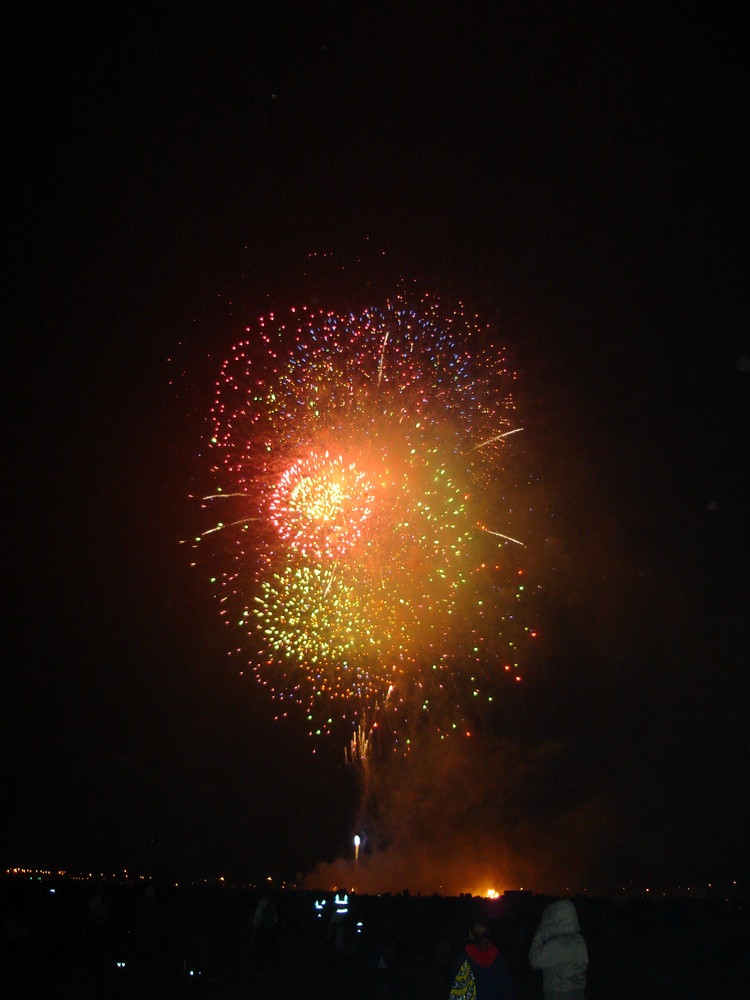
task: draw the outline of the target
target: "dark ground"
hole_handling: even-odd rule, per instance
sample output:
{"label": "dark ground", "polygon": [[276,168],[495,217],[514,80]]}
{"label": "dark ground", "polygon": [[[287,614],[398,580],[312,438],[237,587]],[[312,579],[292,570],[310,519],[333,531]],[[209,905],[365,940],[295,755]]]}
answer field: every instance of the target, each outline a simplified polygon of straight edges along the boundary
{"label": "dark ground", "polygon": [[[148,998],[208,997],[223,998],[423,998],[448,997],[452,959],[462,944],[464,921],[473,902],[469,897],[352,897],[345,952],[336,954],[326,920],[315,920],[315,900],[324,894],[288,893],[273,896],[279,916],[279,936],[270,955],[254,944],[250,930],[257,894],[241,890],[162,888],[152,893],[141,887],[95,886],[92,882],[13,882],[3,884],[2,978],[0,992],[3,997]],[[747,997],[750,984],[750,923],[747,904],[716,899],[598,901],[580,898],[577,904],[590,956],[587,996],[616,1000],[649,997]],[[510,964],[519,1000],[541,997],[541,976],[529,969],[525,954],[547,898],[525,894],[481,902],[490,918],[492,936]],[[376,978],[374,967],[383,947],[393,956],[395,989]],[[105,905],[100,912],[93,905],[98,893]]]}

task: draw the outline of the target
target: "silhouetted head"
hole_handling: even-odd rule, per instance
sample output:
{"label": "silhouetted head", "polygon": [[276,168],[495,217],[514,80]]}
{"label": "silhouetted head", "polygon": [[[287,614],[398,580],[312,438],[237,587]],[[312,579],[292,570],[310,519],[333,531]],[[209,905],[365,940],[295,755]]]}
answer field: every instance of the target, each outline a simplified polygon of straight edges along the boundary
{"label": "silhouetted head", "polygon": [[488,927],[487,921],[482,916],[476,916],[472,918],[469,927],[469,940],[482,950],[486,950],[489,946]]}

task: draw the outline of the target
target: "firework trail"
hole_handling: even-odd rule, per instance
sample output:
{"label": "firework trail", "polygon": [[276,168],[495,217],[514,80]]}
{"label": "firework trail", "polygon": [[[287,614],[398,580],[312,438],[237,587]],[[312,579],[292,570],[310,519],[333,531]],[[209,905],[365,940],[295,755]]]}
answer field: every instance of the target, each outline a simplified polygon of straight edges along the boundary
{"label": "firework trail", "polygon": [[196,540],[196,564],[209,568],[235,655],[240,656],[281,702],[294,701],[304,708],[311,734],[328,733],[344,724],[353,735],[351,760],[367,758],[371,724],[380,719],[404,745],[409,716],[428,714],[443,735],[462,730],[469,700],[492,700],[497,674],[518,676],[519,645],[531,632],[518,621],[523,576],[517,562],[523,541],[506,532],[512,520],[502,487],[510,439],[519,432],[511,390],[515,376],[481,324],[461,308],[447,312],[435,296],[410,297],[402,290],[382,307],[346,315],[304,308],[263,316],[249,326],[222,366],[209,419],[208,449],[214,486],[202,503],[210,519]]}

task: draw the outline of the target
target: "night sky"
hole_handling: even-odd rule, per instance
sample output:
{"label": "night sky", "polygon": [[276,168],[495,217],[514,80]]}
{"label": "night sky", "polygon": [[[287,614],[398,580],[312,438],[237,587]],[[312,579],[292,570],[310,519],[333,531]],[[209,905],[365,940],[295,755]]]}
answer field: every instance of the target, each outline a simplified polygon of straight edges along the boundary
{"label": "night sky", "polygon": [[358,807],[358,783],[334,740],[316,751],[295,718],[277,722],[266,694],[228,661],[215,608],[180,541],[196,530],[189,496],[201,474],[201,425],[220,363],[237,334],[237,316],[317,294],[326,308],[344,309],[400,273],[443,295],[461,297],[497,327],[519,377],[518,402],[524,423],[523,460],[536,476],[538,521],[528,553],[530,571],[544,583],[539,645],[520,685],[506,687],[494,725],[470,743],[384,767],[377,777],[381,814],[360,874],[371,888],[480,889],[482,879],[543,890],[748,883],[745,808],[748,786],[747,677],[750,346],[748,342],[749,74],[743,6],[720,3],[676,12],[661,4],[474,6],[472,11],[384,14],[372,6],[262,14],[252,5],[99,13],[29,7],[4,15],[7,120],[4,333],[6,421],[6,643],[3,669],[0,863],[92,872],[125,868],[173,877],[291,877],[320,867],[321,878],[346,879]]}

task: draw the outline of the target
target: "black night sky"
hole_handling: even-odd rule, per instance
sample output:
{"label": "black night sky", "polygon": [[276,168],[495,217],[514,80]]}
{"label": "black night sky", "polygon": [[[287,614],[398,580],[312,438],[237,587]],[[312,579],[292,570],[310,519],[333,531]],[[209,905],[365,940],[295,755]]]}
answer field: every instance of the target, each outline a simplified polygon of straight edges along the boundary
{"label": "black night sky", "polygon": [[6,636],[3,673],[0,863],[70,870],[132,869],[174,876],[288,877],[350,856],[359,792],[339,745],[313,749],[293,717],[280,723],[262,691],[228,664],[213,604],[179,543],[194,532],[188,495],[200,470],[201,416],[242,308],[262,312],[271,295],[293,304],[311,291],[310,253],[331,254],[324,306],[337,309],[377,286],[389,269],[468,302],[499,327],[519,376],[525,460],[534,469],[546,526],[528,560],[545,587],[539,652],[521,685],[508,690],[493,731],[438,762],[424,759],[383,781],[383,851],[368,858],[391,888],[428,886],[442,864],[448,886],[488,856],[504,884],[597,889],[749,881],[744,810],[748,790],[747,679],[750,345],[748,341],[749,67],[743,6],[719,2],[690,10],[667,4],[457,5],[442,12],[315,4],[305,12],[229,4],[104,12],[19,4],[4,19],[7,178],[5,186]]}

